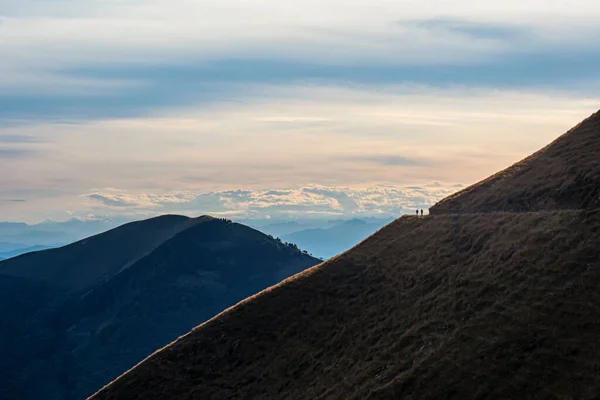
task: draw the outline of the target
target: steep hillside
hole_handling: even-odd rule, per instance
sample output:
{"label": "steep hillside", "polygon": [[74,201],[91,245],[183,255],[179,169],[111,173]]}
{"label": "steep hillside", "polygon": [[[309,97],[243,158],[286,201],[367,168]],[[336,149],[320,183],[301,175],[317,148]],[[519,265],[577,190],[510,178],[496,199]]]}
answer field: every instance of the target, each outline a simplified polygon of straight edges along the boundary
{"label": "steep hillside", "polygon": [[600,348],[594,344],[600,331],[600,211],[575,211],[519,214],[483,214],[401,218],[349,252],[320,265],[230,309],[155,354],[97,394],[93,399],[210,399],[267,398],[319,399],[410,398],[414,399],[523,398],[523,393],[537,393],[540,398],[589,398],[600,395],[596,361],[600,358]]}
{"label": "steep hillside", "polygon": [[159,245],[183,230],[201,221],[182,216],[167,215],[151,219],[127,224],[98,235],[82,240],[61,248],[29,253],[0,263],[0,274],[43,282],[51,286],[67,290],[81,290],[96,282],[114,274],[122,268],[132,264],[149,253]]}
{"label": "steep hillside", "polygon": [[431,214],[487,212],[496,212],[500,211],[517,212],[564,209],[596,208],[600,206],[600,130],[600,110],[573,128],[548,146],[520,162],[500,172],[441,201],[430,209]]}
{"label": "steep hillside", "polygon": [[[104,275],[83,289],[66,292],[58,285],[49,285],[47,279],[0,276],[0,285],[16,289],[0,294],[0,310],[16,306],[4,321],[8,346],[2,346],[3,353],[0,370],[4,383],[0,384],[0,398],[39,399],[80,399],[86,397],[154,351],[187,332],[194,326],[251,295],[313,265],[319,261],[294,248],[245,226],[208,217],[191,220],[184,217],[171,216],[167,219],[179,218],[187,227],[152,249],[137,261],[112,267],[113,275]],[[91,260],[95,255],[78,250],[92,243],[87,248],[94,252],[105,251],[95,237],[82,242],[79,246],[63,248],[63,252],[69,249]],[[122,231],[118,238],[127,243],[141,243],[140,239],[133,239]],[[78,264],[73,261],[71,265],[59,266],[65,271],[77,270]],[[146,227],[163,224],[160,219],[143,222]],[[75,255],[63,254],[65,260],[76,260]],[[86,264],[84,268],[96,268],[96,264]],[[43,251],[38,258],[53,251]],[[44,277],[53,276],[44,270]]]}

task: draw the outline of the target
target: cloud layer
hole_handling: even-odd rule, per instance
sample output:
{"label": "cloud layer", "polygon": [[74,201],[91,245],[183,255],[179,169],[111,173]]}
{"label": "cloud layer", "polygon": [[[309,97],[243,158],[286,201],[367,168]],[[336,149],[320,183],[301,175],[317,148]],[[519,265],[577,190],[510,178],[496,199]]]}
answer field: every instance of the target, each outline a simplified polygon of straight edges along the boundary
{"label": "cloud layer", "polygon": [[136,117],[196,103],[211,103],[219,99],[247,97],[249,85],[318,83],[327,85],[364,84],[395,85],[408,83],[434,86],[465,85],[500,87],[504,89],[554,87],[592,93],[598,89],[599,76],[595,67],[600,59],[600,45],[588,39],[600,35],[600,6],[592,0],[579,0],[572,2],[508,1],[483,7],[471,1],[438,2],[402,1],[395,2],[366,0],[289,3],[266,0],[237,1],[189,0],[120,1],[0,0],[3,16],[0,25],[0,114],[4,119],[72,119]]}
{"label": "cloud layer", "polygon": [[361,188],[313,186],[290,189],[250,190],[228,190],[205,193],[174,193],[166,194],[138,193],[112,189],[90,192],[86,197],[108,208],[126,212],[149,213],[164,213],[177,212],[192,215],[206,214],[217,215],[225,215],[238,218],[265,218],[282,219],[348,217],[367,216],[397,216],[418,208],[427,208],[442,198],[464,187],[462,184],[446,185],[436,182],[425,185],[400,187],[388,186],[377,186]]}

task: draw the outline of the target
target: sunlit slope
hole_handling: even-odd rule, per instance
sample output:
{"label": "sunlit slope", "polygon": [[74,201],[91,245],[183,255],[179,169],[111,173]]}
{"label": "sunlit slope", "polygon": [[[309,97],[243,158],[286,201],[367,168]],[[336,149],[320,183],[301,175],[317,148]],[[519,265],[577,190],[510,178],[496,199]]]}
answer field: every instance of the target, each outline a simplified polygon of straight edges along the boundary
{"label": "sunlit slope", "polygon": [[443,200],[429,210],[432,214],[455,213],[491,212],[505,211],[516,212],[565,209],[600,208],[600,112],[597,112],[546,147],[520,162],[494,175]]}
{"label": "sunlit slope", "polygon": [[319,399],[409,398],[413,399],[468,398],[590,398],[600,395],[599,369],[600,347],[595,345],[600,332],[600,211],[574,211],[510,214],[501,213],[401,218],[348,252],[256,296],[223,313],[153,355],[95,395],[94,399],[234,399],[238,398]]}

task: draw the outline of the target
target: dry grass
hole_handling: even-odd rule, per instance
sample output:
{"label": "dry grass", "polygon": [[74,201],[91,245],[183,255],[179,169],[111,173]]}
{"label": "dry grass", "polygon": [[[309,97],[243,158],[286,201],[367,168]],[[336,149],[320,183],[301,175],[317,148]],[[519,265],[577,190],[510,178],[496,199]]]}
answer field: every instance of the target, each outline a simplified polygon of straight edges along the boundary
{"label": "dry grass", "polygon": [[496,174],[441,201],[429,210],[433,214],[488,212],[496,212],[500,211],[515,212],[567,209],[600,208],[600,110],[549,145],[526,159]]}
{"label": "dry grass", "polygon": [[404,398],[408,399],[521,398],[593,398],[600,395],[600,346],[596,345],[600,332],[600,210],[509,214],[438,215],[425,218],[403,217],[350,251],[262,293],[221,314],[155,354],[96,394],[93,399],[325,399]]}

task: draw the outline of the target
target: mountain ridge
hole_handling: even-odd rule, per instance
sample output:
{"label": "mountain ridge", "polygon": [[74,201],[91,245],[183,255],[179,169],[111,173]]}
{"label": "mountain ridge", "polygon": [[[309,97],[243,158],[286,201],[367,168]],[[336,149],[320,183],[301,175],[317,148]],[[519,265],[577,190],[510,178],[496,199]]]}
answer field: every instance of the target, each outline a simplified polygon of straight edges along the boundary
{"label": "mountain ridge", "polygon": [[60,245],[50,246],[38,245],[33,246],[29,246],[19,247],[9,251],[0,252],[0,260],[8,259],[16,257],[25,254],[40,251],[46,250],[59,247],[63,247]]}
{"label": "mountain ridge", "polygon": [[[59,248],[28,253],[0,262],[0,274],[31,279],[41,279],[48,284],[70,290],[79,290],[93,283],[98,279],[118,273],[119,269],[140,259],[157,246],[179,232],[186,229],[191,225],[202,221],[203,216],[196,220],[185,216],[166,215],[141,221],[128,223]],[[67,269],[62,265],[71,265],[77,259],[78,271]],[[45,272],[37,268],[23,268],[34,264],[39,265]],[[136,231],[136,236],[130,236],[130,231]],[[127,259],[123,259],[122,254],[128,254]],[[89,276],[83,276],[81,270]],[[42,266],[40,259],[45,261]],[[97,258],[100,253],[103,258]],[[49,261],[53,266],[48,266]],[[114,237],[119,234],[119,238]]]}
{"label": "mountain ridge", "polygon": [[[92,274],[82,274],[87,278],[93,275],[94,279],[74,280],[72,284],[57,284],[54,274],[41,274],[43,280],[33,274],[43,268],[55,268],[55,264],[42,261],[52,250],[21,257],[18,262],[7,260],[0,264],[12,266],[0,270],[0,309],[5,311],[2,328],[3,340],[0,346],[3,355],[0,368],[4,381],[0,386],[0,398],[39,399],[74,399],[85,398],[156,349],[172,341],[196,325],[241,300],[319,262],[298,249],[243,225],[207,216],[196,218],[165,216],[126,225],[65,247],[58,253],[75,252],[61,259],[75,261],[59,267],[66,271],[79,271],[84,263],[77,262],[80,248],[86,248],[85,257],[96,260],[107,244],[130,251],[129,255],[108,259],[113,261],[109,269],[102,266]],[[30,272],[10,275],[3,274],[17,269],[13,266],[27,267],[24,261],[34,259]],[[96,268],[96,263],[88,263],[84,268]],[[140,233],[139,237],[132,243],[131,236]]]}

